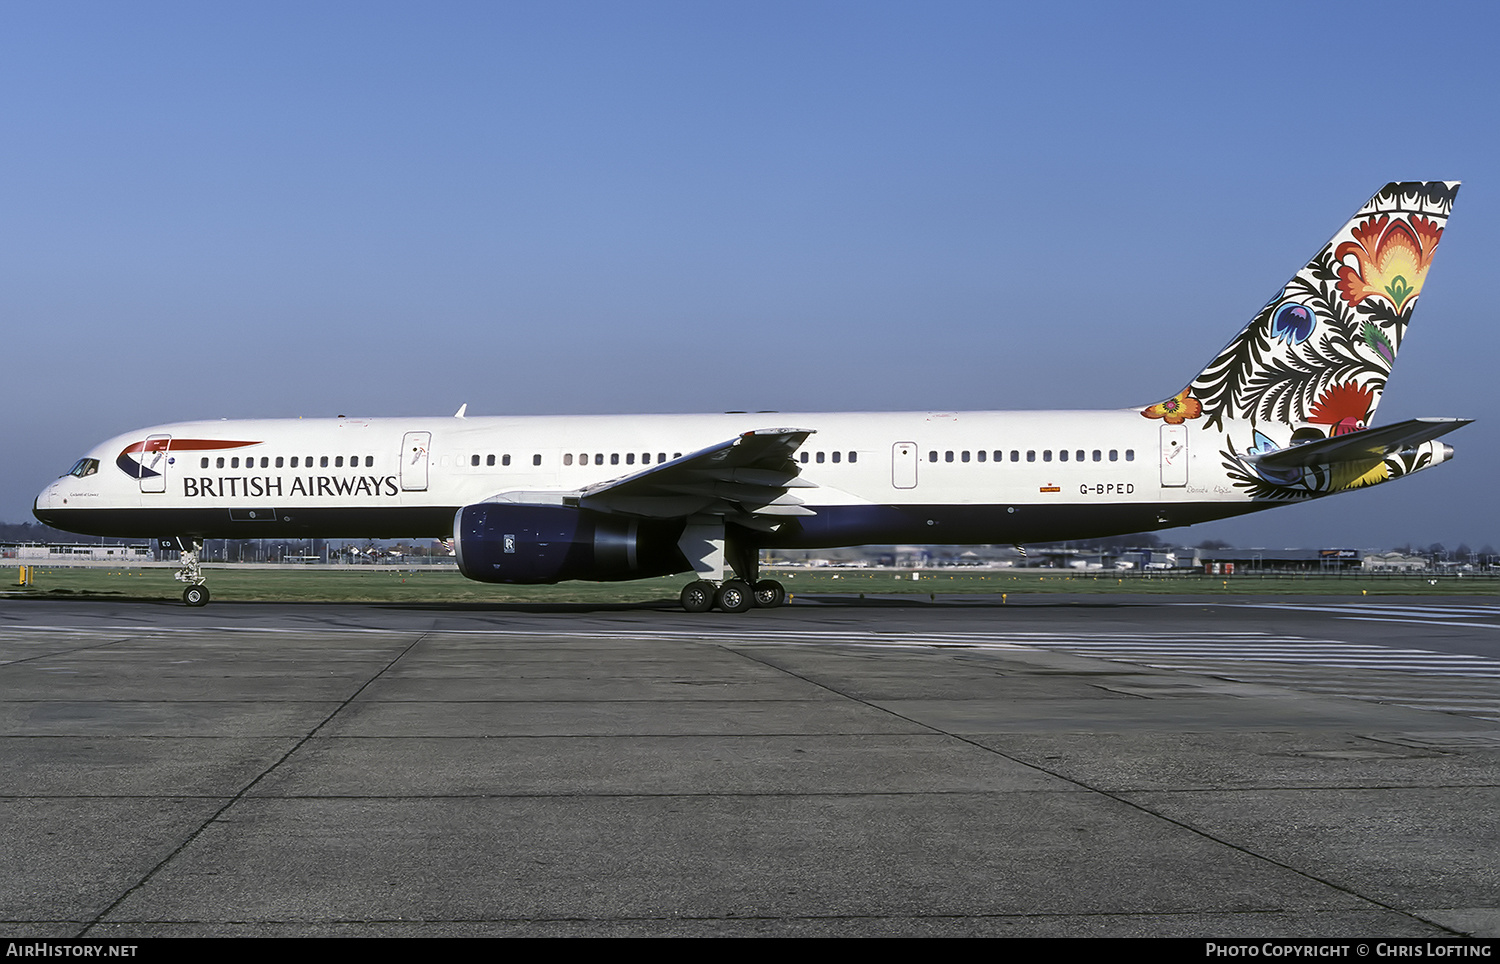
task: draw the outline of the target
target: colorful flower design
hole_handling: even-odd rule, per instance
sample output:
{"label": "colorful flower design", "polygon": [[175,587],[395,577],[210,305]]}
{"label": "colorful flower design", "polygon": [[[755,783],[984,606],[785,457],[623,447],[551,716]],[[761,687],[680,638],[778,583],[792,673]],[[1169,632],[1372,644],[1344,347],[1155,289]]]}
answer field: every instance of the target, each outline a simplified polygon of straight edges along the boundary
{"label": "colorful flower design", "polygon": [[1352,240],[1338,246],[1334,255],[1342,263],[1352,254],[1359,267],[1345,263],[1338,270],[1338,288],[1350,305],[1356,306],[1369,297],[1385,297],[1398,314],[1420,294],[1434,252],[1444,230],[1434,222],[1421,216],[1412,216],[1410,221],[1382,215],[1368,219],[1351,230]]}
{"label": "colorful flower design", "polygon": [[1308,416],[1308,422],[1330,426],[1329,437],[1338,436],[1363,430],[1366,426],[1370,411],[1376,402],[1373,390],[1350,381],[1332,386],[1325,390],[1311,409]]}
{"label": "colorful flower design", "polygon": [[[1244,329],[1190,382],[1191,398],[1201,406],[1201,425],[1219,430],[1238,420],[1306,427],[1312,418],[1320,435],[1344,434],[1368,424],[1394,362],[1458,190],[1457,182],[1392,182],[1378,192],[1271,298]],[[1181,397],[1144,411],[1149,417],[1199,417],[1197,408],[1189,415],[1180,409],[1187,400]],[[1311,408],[1333,388],[1314,417]]]}
{"label": "colorful flower design", "polygon": [[1271,325],[1271,337],[1288,344],[1298,344],[1305,340],[1311,333],[1316,323],[1316,315],[1309,307],[1293,302],[1288,302],[1279,308],[1274,314]]}
{"label": "colorful flower design", "polygon": [[1155,419],[1164,419],[1169,424],[1182,424],[1185,420],[1199,418],[1202,413],[1202,404],[1191,395],[1191,385],[1173,397],[1162,402],[1147,407],[1140,413],[1145,417]]}

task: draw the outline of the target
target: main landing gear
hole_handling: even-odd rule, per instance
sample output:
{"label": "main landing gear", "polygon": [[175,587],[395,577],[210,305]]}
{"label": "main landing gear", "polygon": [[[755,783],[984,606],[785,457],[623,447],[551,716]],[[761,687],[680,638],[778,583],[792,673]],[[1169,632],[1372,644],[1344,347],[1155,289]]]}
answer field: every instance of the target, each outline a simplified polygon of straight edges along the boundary
{"label": "main landing gear", "polygon": [[787,594],[779,582],[759,579],[758,550],[742,527],[726,527],[723,517],[699,516],[689,520],[678,543],[683,555],[692,565],[699,578],[685,587],[680,596],[681,605],[687,612],[700,613],[716,608],[725,613],[741,613],[753,608],[776,608],[785,602]]}
{"label": "main landing gear", "polygon": [[727,613],[741,613],[753,608],[775,608],[783,604],[786,598],[785,590],[779,582],[769,579],[757,581],[753,586],[739,579],[730,579],[717,586],[712,581],[700,580],[689,584],[681,591],[680,602],[685,611],[692,613],[706,612],[715,608]]}
{"label": "main landing gear", "polygon": [[174,574],[175,579],[188,584],[182,595],[184,603],[190,607],[203,607],[209,602],[210,596],[200,563],[199,555],[202,549],[202,540],[189,540],[184,538],[175,540],[179,550],[182,568]]}

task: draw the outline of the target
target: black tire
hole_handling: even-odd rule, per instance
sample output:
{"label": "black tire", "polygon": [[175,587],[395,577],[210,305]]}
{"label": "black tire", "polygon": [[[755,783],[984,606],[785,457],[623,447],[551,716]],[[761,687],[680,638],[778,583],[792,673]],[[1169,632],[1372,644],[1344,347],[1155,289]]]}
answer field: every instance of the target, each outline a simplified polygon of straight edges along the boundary
{"label": "black tire", "polygon": [[738,613],[747,611],[755,605],[754,595],[748,584],[739,580],[728,580],[720,587],[715,598],[715,603],[720,610],[726,613]]}
{"label": "black tire", "polygon": [[680,602],[685,611],[692,613],[700,613],[709,611],[714,606],[715,596],[715,588],[712,583],[700,580],[689,584],[681,591]]}
{"label": "black tire", "polygon": [[756,583],[754,589],[754,604],[760,608],[775,608],[784,604],[786,596],[784,588],[778,581],[766,579]]}
{"label": "black tire", "polygon": [[209,602],[210,594],[206,586],[202,585],[190,585],[183,590],[183,602],[190,607],[203,607]]}

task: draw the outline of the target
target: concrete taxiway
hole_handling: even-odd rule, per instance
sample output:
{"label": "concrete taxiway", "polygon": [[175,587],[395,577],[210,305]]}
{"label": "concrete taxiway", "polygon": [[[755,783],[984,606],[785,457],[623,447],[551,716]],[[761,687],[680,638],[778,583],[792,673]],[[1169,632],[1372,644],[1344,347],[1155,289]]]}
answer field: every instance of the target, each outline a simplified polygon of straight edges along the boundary
{"label": "concrete taxiway", "polygon": [[1485,597],[1406,599],[1080,597],[823,599],[731,617],[648,607],[406,607],[218,603],[197,611],[165,603],[2,601],[0,612],[0,927],[8,936],[757,934],[906,935],[1497,936],[1500,920],[1500,605]]}

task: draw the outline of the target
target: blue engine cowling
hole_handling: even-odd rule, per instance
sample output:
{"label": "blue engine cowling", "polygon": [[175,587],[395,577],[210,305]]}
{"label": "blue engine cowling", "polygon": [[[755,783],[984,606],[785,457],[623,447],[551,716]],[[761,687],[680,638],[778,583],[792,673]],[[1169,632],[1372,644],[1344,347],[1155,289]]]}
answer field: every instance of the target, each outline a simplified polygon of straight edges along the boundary
{"label": "blue engine cowling", "polygon": [[626,518],[574,507],[481,503],[460,508],[455,519],[454,538],[460,572],[469,579],[495,583],[550,583],[568,580],[614,581],[670,574],[692,570],[676,544],[684,528],[683,520],[657,520]]}

